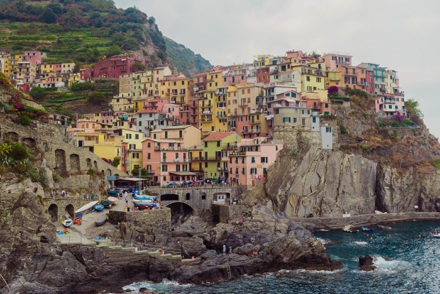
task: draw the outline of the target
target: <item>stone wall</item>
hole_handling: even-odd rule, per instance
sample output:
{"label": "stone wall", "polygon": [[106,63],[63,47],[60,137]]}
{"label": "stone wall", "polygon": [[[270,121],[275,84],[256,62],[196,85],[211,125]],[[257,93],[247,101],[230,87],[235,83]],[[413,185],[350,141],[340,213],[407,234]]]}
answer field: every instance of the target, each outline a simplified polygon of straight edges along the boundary
{"label": "stone wall", "polygon": [[242,205],[219,205],[215,204],[217,205],[213,205],[213,217],[219,222],[227,223],[230,222],[238,221],[243,219],[243,214],[246,210],[244,206]]}
{"label": "stone wall", "polygon": [[[126,174],[104,161],[96,155],[86,149],[75,146],[68,137],[65,128],[52,121],[45,122],[37,121],[32,121],[31,126],[25,126],[13,122],[9,116],[0,112],[0,119],[2,123],[0,127],[0,142],[7,140],[14,142],[19,142],[37,151],[41,157],[41,166],[38,167],[47,174],[49,182],[49,189],[57,188],[62,189],[68,189],[73,185],[73,189],[89,188],[87,183],[96,181],[96,179],[89,177],[84,177],[91,168],[101,179],[95,186],[103,185],[104,187],[108,184],[106,178],[107,175],[126,176]],[[53,170],[64,178],[58,184],[54,186],[53,177]],[[77,176],[84,176],[77,179],[74,178]]]}
{"label": "stone wall", "polygon": [[[43,200],[43,204],[45,208],[45,213],[49,214],[50,217],[53,222],[61,222],[67,214],[70,207],[75,211],[92,201],[85,198],[75,197],[56,197],[58,198],[44,197]],[[51,210],[56,207],[56,212],[57,218],[54,218],[51,214],[55,210]]]}
{"label": "stone wall", "polygon": [[129,223],[130,224],[136,226],[137,231],[149,232],[150,231],[166,231],[170,230],[171,226],[171,209],[166,207],[162,207],[161,209],[150,210],[146,211],[133,211],[129,212],[117,211],[110,211],[108,216],[110,220],[114,219]]}

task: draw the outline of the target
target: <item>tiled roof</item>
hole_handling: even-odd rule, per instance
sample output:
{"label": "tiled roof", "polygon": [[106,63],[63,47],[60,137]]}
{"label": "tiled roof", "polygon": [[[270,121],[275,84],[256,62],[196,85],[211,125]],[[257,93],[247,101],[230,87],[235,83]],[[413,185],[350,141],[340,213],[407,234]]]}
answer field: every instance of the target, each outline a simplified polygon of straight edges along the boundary
{"label": "tiled roof", "polygon": [[205,138],[204,137],[203,141],[217,141],[222,140],[230,135],[235,134],[237,134],[234,132],[213,132]]}

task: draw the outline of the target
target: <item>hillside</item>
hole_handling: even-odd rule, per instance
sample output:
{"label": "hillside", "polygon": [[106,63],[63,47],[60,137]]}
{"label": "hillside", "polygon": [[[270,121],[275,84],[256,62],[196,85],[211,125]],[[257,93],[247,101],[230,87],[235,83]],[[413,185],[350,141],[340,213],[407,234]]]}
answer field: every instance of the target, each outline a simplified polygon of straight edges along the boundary
{"label": "hillside", "polygon": [[166,64],[173,65],[178,68],[182,69],[182,59],[189,60],[184,65],[188,73],[197,72],[200,67],[199,63],[210,64],[199,56],[188,58],[193,53],[189,50],[175,50],[175,46],[167,46],[165,39],[155,22],[154,18],[134,8],[122,9],[116,8],[112,0],[64,0],[42,1],[24,1],[0,0],[0,50],[18,53],[24,50],[39,50],[47,53],[47,62],[74,62],[81,65],[93,64],[103,57],[133,51],[145,56],[152,66],[158,66]]}
{"label": "hillside", "polygon": [[187,48],[183,45],[177,43],[169,38],[165,37],[165,42],[169,58],[173,61],[173,64],[179,72],[183,72],[186,76],[192,76],[197,73],[206,71],[211,70],[212,66],[209,61],[205,60],[200,54],[196,54],[191,50]]}

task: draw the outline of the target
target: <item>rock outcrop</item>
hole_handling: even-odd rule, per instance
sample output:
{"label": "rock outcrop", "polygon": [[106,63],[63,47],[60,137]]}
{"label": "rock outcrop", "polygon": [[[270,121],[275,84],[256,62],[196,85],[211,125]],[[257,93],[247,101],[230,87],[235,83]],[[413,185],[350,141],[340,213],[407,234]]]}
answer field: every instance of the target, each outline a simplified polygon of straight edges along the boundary
{"label": "rock outcrop", "polygon": [[373,257],[370,256],[370,255],[367,255],[359,257],[359,269],[363,271],[371,271],[376,269],[376,267],[373,262]]}

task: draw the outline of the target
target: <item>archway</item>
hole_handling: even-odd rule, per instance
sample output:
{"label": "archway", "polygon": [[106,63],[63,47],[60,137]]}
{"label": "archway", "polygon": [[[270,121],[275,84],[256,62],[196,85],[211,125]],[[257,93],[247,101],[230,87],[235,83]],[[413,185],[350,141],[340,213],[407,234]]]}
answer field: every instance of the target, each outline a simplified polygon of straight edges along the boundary
{"label": "archway", "polygon": [[36,140],[32,138],[23,138],[22,140],[22,144],[27,147],[31,149],[36,147]]}
{"label": "archway", "polygon": [[70,157],[70,163],[71,171],[74,172],[79,172],[80,170],[80,160],[79,155],[75,154],[71,154]]}
{"label": "archway", "polygon": [[98,170],[98,165],[96,159],[94,162],[94,169],[97,170]]}
{"label": "archway", "polygon": [[68,204],[65,209],[66,216],[71,216],[73,219],[74,215],[74,206],[72,204]]}
{"label": "archway", "polygon": [[14,142],[18,142],[19,138],[19,135],[17,133],[13,132],[8,132],[5,134],[5,138],[7,141]]}
{"label": "archway", "polygon": [[163,196],[162,194],[160,198],[161,200],[162,201],[177,201],[179,200],[179,196],[176,194],[163,194]]}
{"label": "archway", "polygon": [[86,163],[88,168],[91,168],[92,167],[91,160],[90,158],[87,158]]}
{"label": "archway", "polygon": [[58,206],[55,204],[51,204],[48,209],[48,212],[51,218],[52,223],[53,222],[57,222],[58,218]]}
{"label": "archway", "polygon": [[56,170],[58,174],[64,174],[66,171],[66,162],[65,151],[61,149],[56,149],[55,152],[55,159],[56,165],[55,170]]}
{"label": "archway", "polygon": [[194,209],[190,206],[182,202],[175,202],[168,205],[166,206],[171,209],[172,222],[173,224],[186,222],[185,221],[194,213]]}
{"label": "archway", "polygon": [[106,170],[106,175],[109,176],[113,175],[111,174],[111,170],[109,169]]}

